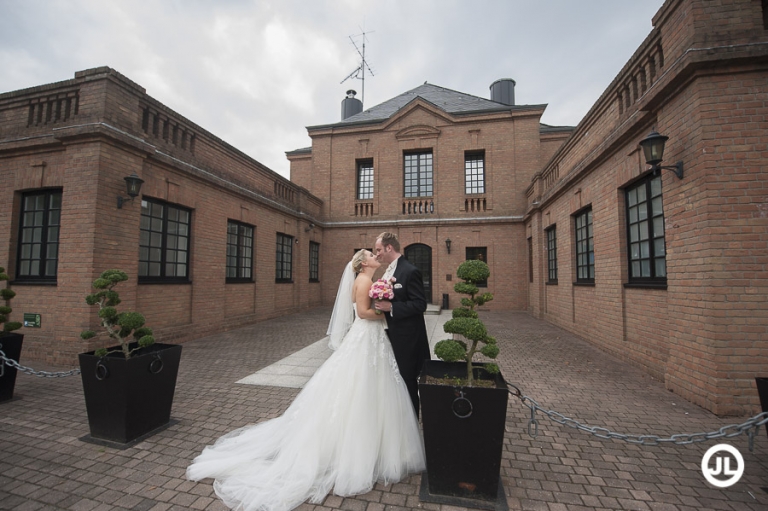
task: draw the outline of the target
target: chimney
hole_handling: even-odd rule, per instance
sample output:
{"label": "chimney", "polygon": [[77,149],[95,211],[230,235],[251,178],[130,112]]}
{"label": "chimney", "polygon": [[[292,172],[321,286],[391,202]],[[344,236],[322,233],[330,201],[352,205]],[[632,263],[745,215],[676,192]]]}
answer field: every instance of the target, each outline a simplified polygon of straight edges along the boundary
{"label": "chimney", "polygon": [[363,105],[361,101],[355,98],[356,92],[355,90],[347,90],[347,97],[342,101],[341,108],[341,119],[342,121],[363,111]]}
{"label": "chimney", "polygon": [[495,102],[510,106],[514,106],[515,104],[514,90],[516,83],[513,79],[507,78],[497,80],[491,84],[490,88],[491,92],[491,100]]}

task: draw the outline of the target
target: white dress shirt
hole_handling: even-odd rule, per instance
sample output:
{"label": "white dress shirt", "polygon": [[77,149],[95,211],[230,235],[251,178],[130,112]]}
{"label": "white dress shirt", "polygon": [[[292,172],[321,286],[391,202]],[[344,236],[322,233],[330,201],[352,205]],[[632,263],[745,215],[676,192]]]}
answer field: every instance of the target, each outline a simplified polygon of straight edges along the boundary
{"label": "white dress shirt", "polygon": [[[392,262],[391,262],[385,271],[384,275],[381,277],[385,280],[392,278],[395,271],[397,267],[397,262],[399,259],[399,257]],[[391,316],[393,316],[393,308],[391,308],[390,313]]]}
{"label": "white dress shirt", "polygon": [[397,267],[397,262],[399,259],[399,257],[392,262],[391,262],[385,271],[382,278],[386,280],[392,278],[393,275]]}

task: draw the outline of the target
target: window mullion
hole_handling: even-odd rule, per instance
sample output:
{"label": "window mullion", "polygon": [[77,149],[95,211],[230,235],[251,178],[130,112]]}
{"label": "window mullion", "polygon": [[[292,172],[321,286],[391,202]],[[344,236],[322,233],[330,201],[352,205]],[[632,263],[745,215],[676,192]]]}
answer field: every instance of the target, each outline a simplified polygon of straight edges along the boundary
{"label": "window mullion", "polygon": [[168,243],[167,244],[168,229],[169,205],[162,205],[163,217],[163,222],[161,240],[161,248],[160,273],[160,277],[168,277],[166,270],[166,254]]}
{"label": "window mullion", "polygon": [[238,224],[238,239],[236,260],[237,268],[237,276],[240,278],[244,278],[245,269],[244,264],[244,256],[245,230],[244,226]]}
{"label": "window mullion", "polygon": [[422,161],[423,155],[418,155],[416,159],[417,163],[416,168],[416,180],[417,198],[422,196],[421,184],[422,178]]}
{"label": "window mullion", "polygon": [[49,205],[51,198],[50,192],[46,192],[44,196],[43,221],[41,231],[40,261],[38,277],[46,277],[47,259],[48,254],[47,250],[48,226],[50,212],[49,211]]}
{"label": "window mullion", "polygon": [[652,205],[653,201],[651,185],[651,181],[650,180],[645,183],[646,191],[646,207],[645,205],[648,225],[648,236],[650,276],[652,278],[656,278],[655,259],[655,243],[653,225],[653,216]]}

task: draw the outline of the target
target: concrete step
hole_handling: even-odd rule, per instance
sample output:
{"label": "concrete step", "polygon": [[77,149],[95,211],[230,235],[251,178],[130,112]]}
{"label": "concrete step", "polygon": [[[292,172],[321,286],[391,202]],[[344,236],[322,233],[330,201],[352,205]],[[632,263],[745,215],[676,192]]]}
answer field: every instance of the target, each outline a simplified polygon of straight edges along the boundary
{"label": "concrete step", "polygon": [[428,304],[427,309],[424,314],[432,314],[439,315],[441,311],[441,307],[440,305]]}

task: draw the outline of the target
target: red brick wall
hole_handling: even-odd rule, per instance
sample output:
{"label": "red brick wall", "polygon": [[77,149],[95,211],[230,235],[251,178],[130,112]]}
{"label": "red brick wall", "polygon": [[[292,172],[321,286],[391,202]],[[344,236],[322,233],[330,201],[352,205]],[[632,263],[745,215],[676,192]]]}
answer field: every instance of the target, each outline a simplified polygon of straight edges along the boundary
{"label": "red brick wall", "polygon": [[[527,256],[522,219],[526,205],[525,190],[533,175],[541,167],[540,118],[543,108],[533,107],[512,113],[453,117],[425,102],[418,99],[386,122],[367,126],[321,128],[309,131],[313,141],[311,171],[307,171],[304,156],[290,156],[292,174],[298,176],[302,185],[324,200],[327,226],[324,233],[324,245],[334,249],[323,252],[325,259],[324,272],[335,282],[355,248],[372,247],[376,236],[386,229],[398,233],[403,248],[415,243],[426,244],[432,251],[432,303],[442,304],[442,294],[448,294],[451,306],[457,306],[459,298],[454,292],[455,270],[464,259],[466,247],[487,247],[491,276],[488,289],[496,298],[485,307],[493,309],[522,309],[526,308],[528,288]],[[414,200],[435,204],[433,213],[403,214],[403,153],[420,149],[431,150],[433,157],[433,196]],[[466,205],[464,166],[465,152],[480,150],[485,153],[485,209],[479,210]],[[374,165],[374,199],[356,201],[356,168],[359,160],[372,160]],[[325,303],[332,303],[336,289],[327,287],[323,291]],[[373,210],[361,215],[355,206],[361,203],[372,203]],[[548,151],[564,140],[561,136],[550,137]],[[445,241],[449,237],[452,241],[451,254],[446,253]]]}
{"label": "red brick wall", "polygon": [[[75,80],[0,95],[0,132],[6,140],[0,148],[0,180],[11,185],[0,189],[0,234],[0,263],[14,277],[21,192],[57,186],[63,190],[57,285],[10,284],[17,293],[12,319],[20,319],[24,311],[42,314],[42,328],[21,328],[26,340],[22,360],[42,360],[58,364],[75,364],[76,354],[110,343],[104,337],[85,342],[78,336],[82,330],[100,328],[95,308],[85,304],[85,296],[91,292],[91,282],[105,269],[118,268],[127,272],[131,279],[118,287],[122,301],[119,310],[139,310],[162,343],[198,337],[322,304],[321,284],[308,282],[309,240],[322,241],[322,227],[306,232],[309,221],[321,214],[321,201],[145,95],[143,89],[113,70],[102,68],[78,73]],[[190,284],[137,284],[141,197],[163,200],[192,210],[190,262]],[[254,283],[240,284],[225,283],[226,228],[228,218],[255,226]],[[80,103],[67,119],[43,116],[41,122],[29,123],[29,102],[40,99],[53,104],[61,94],[76,94]],[[277,231],[295,237],[292,284],[275,284],[275,251]],[[141,196],[117,209],[117,196],[126,196],[124,177],[136,172],[144,181]],[[149,107],[162,118],[157,132],[142,125],[144,108]],[[195,146],[174,138],[173,125],[195,135]]]}
{"label": "red brick wall", "polygon": [[[765,59],[767,39],[758,2],[740,1],[738,5],[690,0],[667,2],[654,19],[656,27],[564,145],[529,188],[527,229],[534,242],[535,281],[528,298],[531,312],[572,331],[621,358],[634,362],[655,377],[664,379],[669,390],[720,415],[741,415],[759,411],[754,381],[768,366],[768,312],[764,299],[768,291],[768,263],[766,151],[768,135],[765,129],[768,107],[767,68],[755,63]],[[628,280],[623,188],[647,170],[637,143],[654,127],[669,138],[663,164],[684,163],[685,175],[683,181],[665,169],[662,174],[667,262],[667,289],[624,287]],[[593,209],[596,283],[591,287],[575,286],[573,213],[590,203]],[[559,284],[546,286],[546,240],[544,228],[557,224]],[[665,60],[652,81],[648,61],[662,56]],[[705,41],[709,49],[704,53],[696,45]],[[641,73],[648,78],[645,91],[641,85]]]}

